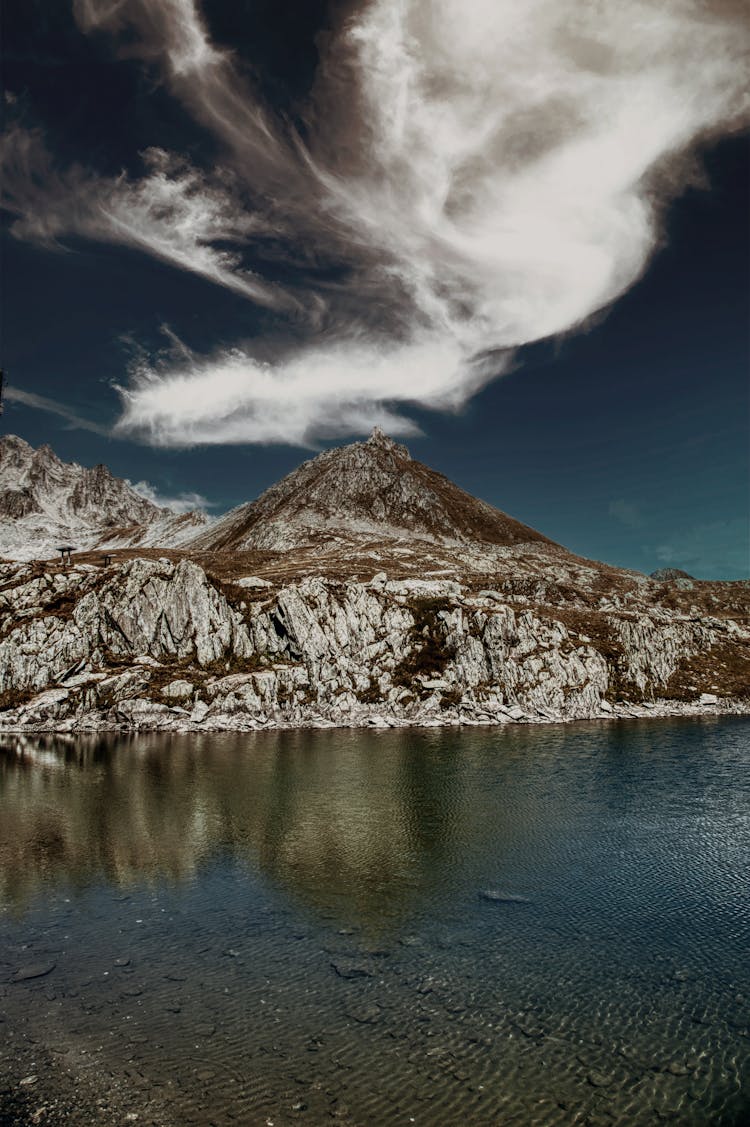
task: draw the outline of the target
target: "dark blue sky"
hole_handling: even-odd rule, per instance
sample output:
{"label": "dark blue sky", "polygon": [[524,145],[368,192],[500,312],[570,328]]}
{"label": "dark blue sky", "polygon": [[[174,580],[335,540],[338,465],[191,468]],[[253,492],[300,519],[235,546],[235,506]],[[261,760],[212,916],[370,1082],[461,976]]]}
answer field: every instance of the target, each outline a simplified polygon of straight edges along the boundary
{"label": "dark blue sky", "polygon": [[[702,146],[703,181],[683,190],[666,212],[664,237],[643,278],[584,330],[522,348],[512,371],[489,385],[457,413],[408,409],[425,433],[407,440],[412,453],[461,485],[583,555],[646,571],[669,564],[706,578],[750,577],[750,231],[750,149],[744,135]],[[69,234],[55,249],[8,233],[15,216],[7,214],[3,232],[2,357],[11,385],[54,401],[108,431],[121,407],[112,383],[123,383],[135,351],[162,348],[164,323],[198,353],[233,341],[279,336],[279,318],[226,288],[134,249]],[[59,165],[78,161],[110,177],[137,162],[137,151],[154,144],[187,154],[198,165],[211,165],[213,144],[137,58],[116,58],[106,38],[82,35],[64,5],[10,1],[5,6],[4,88],[13,94],[7,117],[27,129],[42,129]],[[58,415],[17,402],[7,402],[2,428],[34,443],[49,442],[62,457],[88,464],[104,461],[117,475],[150,481],[165,497],[195,491],[206,496],[218,512],[253,497],[310,454],[299,446],[238,444],[164,449],[74,426]],[[238,3],[211,7],[211,32],[238,49],[251,42],[255,78],[270,101],[291,115],[311,84],[317,59],[315,34],[329,21],[333,7],[322,3],[293,6],[300,19],[285,19],[284,5]]]}

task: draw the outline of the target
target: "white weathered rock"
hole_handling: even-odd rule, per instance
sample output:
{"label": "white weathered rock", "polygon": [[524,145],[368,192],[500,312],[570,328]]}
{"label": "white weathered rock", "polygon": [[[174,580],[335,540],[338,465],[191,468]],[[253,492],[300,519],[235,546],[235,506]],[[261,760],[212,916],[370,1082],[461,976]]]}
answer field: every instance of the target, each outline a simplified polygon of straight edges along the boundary
{"label": "white weathered rock", "polygon": [[194,686],[191,682],[181,679],[177,679],[165,685],[162,691],[162,696],[170,700],[183,700],[192,696],[194,692]]}
{"label": "white weathered rock", "polygon": [[202,722],[209,710],[208,704],[204,701],[198,700],[195,704],[189,718],[191,724],[196,724]]}
{"label": "white weathered rock", "polygon": [[[486,588],[474,596],[457,582],[443,579],[365,583],[310,577],[268,591],[268,597],[236,609],[200,566],[189,561],[132,559],[104,571],[38,575],[30,568],[0,565],[0,615],[6,607],[6,633],[0,642],[0,690],[11,702],[0,714],[0,727],[30,729],[113,728],[223,728],[239,730],[270,726],[331,725],[473,724],[575,719],[608,715],[662,714],[718,705],[716,694],[696,692],[695,705],[661,704],[641,697],[659,697],[680,662],[729,638],[735,647],[750,647],[750,636],[729,631],[723,620],[637,606],[597,613],[597,636],[610,638],[604,653],[590,635],[569,627],[552,607],[536,607]],[[621,685],[630,686],[632,701],[612,703],[612,693]],[[7,597],[11,595],[21,614],[12,619]]]}

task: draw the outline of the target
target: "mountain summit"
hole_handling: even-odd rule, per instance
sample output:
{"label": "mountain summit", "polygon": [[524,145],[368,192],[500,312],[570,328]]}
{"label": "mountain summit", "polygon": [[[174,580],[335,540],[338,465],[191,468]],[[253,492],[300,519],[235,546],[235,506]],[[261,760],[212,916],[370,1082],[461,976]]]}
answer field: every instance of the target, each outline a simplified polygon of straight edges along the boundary
{"label": "mountain summit", "polygon": [[283,551],[334,539],[422,539],[445,545],[452,543],[479,543],[509,545],[532,542],[550,543],[544,536],[455,486],[444,476],[410,457],[408,448],[395,442],[376,427],[366,441],[330,449],[304,463],[263,493],[258,499],[235,508],[192,541],[190,547],[204,551],[257,549]]}

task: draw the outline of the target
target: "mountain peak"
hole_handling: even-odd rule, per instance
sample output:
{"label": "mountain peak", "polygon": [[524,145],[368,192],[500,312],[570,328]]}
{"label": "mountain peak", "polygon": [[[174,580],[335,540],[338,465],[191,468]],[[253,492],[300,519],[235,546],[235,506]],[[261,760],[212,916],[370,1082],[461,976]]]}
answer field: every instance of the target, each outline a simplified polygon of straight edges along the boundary
{"label": "mountain peak", "polygon": [[252,502],[232,510],[191,543],[196,550],[256,550],[285,551],[330,541],[356,542],[425,540],[441,544],[481,544],[508,545],[549,540],[539,533],[467,493],[439,473],[411,458],[407,448],[396,443],[377,426],[366,441],[329,449],[298,467]]}
{"label": "mountain peak", "polygon": [[370,447],[374,447],[396,453],[410,460],[411,456],[407,447],[397,443],[378,426],[376,425],[364,445]]}
{"label": "mountain peak", "polygon": [[12,434],[7,434],[0,437],[0,451],[7,449],[13,449],[27,451],[31,452],[33,449],[28,443],[19,436]]}

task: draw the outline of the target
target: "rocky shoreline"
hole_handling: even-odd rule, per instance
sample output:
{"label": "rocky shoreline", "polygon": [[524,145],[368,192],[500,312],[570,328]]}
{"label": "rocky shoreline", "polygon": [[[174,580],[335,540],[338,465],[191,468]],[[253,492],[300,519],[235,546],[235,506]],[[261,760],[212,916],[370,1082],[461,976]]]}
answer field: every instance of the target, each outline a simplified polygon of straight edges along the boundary
{"label": "rocky shoreline", "polygon": [[8,722],[0,719],[0,735],[148,732],[196,733],[238,731],[347,728],[385,729],[419,727],[496,727],[508,724],[545,725],[560,723],[585,723],[604,721],[750,715],[750,702],[722,697],[713,705],[664,700],[652,706],[613,706],[611,710],[602,709],[598,715],[586,718],[527,716],[509,716],[500,712],[491,718],[454,713],[413,718],[372,713],[338,722],[324,717],[309,717],[293,722],[280,717],[269,720],[257,720],[252,717],[218,717],[205,722],[177,716],[166,716],[161,710],[144,708],[149,702],[137,699],[127,702],[136,715],[131,714],[125,720],[91,715],[79,719],[69,718],[58,721],[39,721],[32,715],[14,717]]}
{"label": "rocky shoreline", "polygon": [[750,713],[750,633],[744,616],[692,606],[669,606],[653,598],[654,584],[639,576],[617,591],[550,583],[548,567],[543,599],[505,581],[492,588],[453,578],[390,578],[382,572],[365,581],[311,575],[280,584],[253,574],[223,581],[191,559],[135,558],[100,567],[82,562],[68,569],[36,564],[0,564],[0,732],[233,731],[284,728],[452,726]]}

